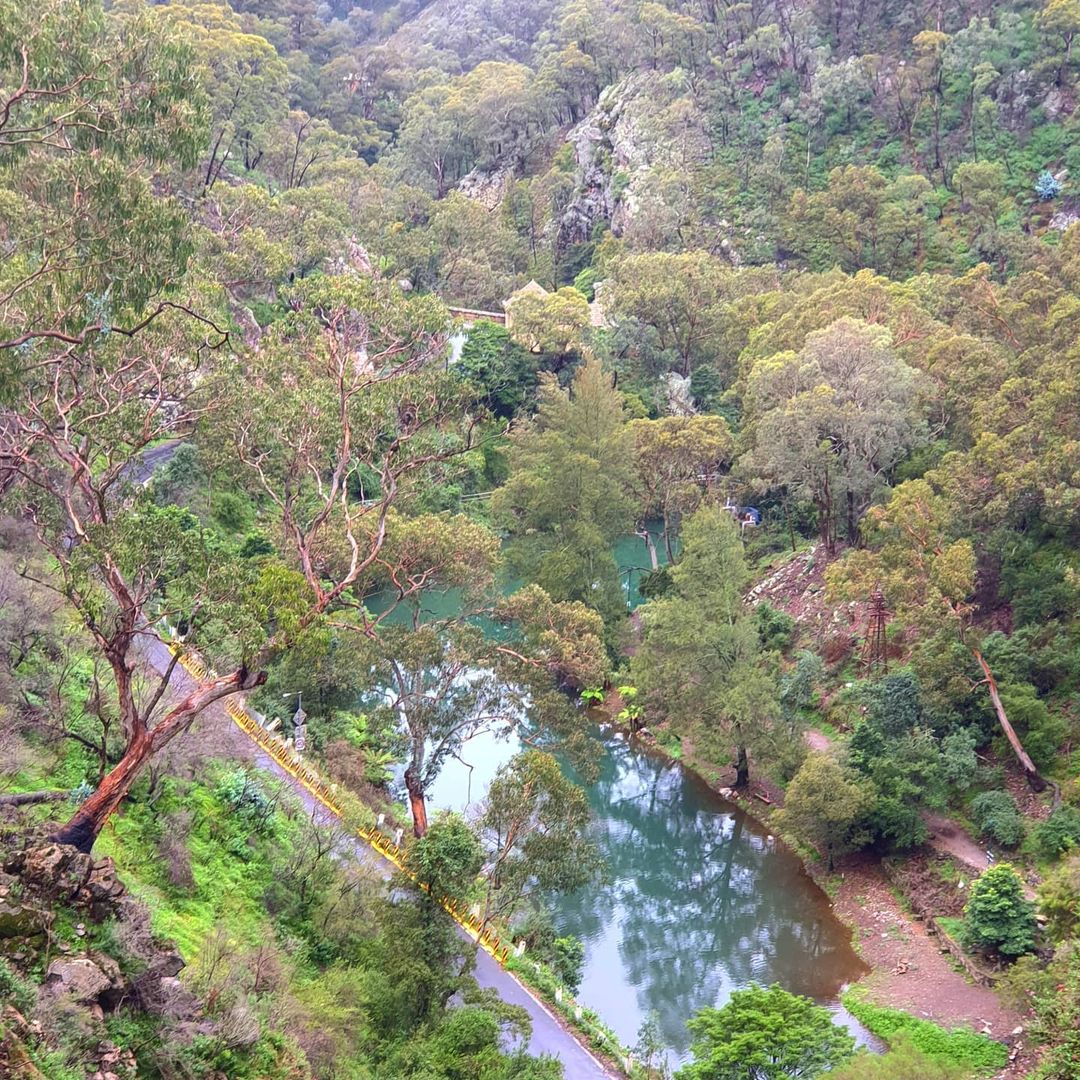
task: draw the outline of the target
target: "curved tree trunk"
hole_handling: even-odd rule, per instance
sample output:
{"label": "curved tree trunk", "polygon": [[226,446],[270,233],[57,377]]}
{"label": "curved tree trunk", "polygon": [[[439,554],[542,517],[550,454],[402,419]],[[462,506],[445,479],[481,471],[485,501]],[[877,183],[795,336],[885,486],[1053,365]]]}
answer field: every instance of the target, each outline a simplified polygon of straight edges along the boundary
{"label": "curved tree trunk", "polygon": [[[267,673],[242,667],[225,676],[214,676],[199,684],[170,710],[153,729],[148,727],[148,716],[134,709],[125,727],[130,732],[124,753],[119,762],[103,779],[95,792],[81,804],[69,821],[51,836],[57,842],[71,845],[88,854],[104,826],[126,796],[150,760],[177,736],[188,729],[197,716],[213,703],[233,694],[262,685]],[[122,702],[134,708],[131,694],[121,694]],[[119,672],[130,675],[123,665],[118,665]],[[167,672],[170,679],[175,666],[175,661]]]}
{"label": "curved tree trunk", "polygon": [[103,779],[97,790],[82,803],[68,822],[53,834],[52,839],[59,843],[69,844],[88,854],[104,826],[131,789],[153,752],[153,744],[149,733],[144,731],[131,741],[117,766]]}
{"label": "curved tree trunk", "polygon": [[987,663],[979,650],[972,648],[972,654],[979,664],[984,674],[990,696],[998,718],[999,723],[1023,770],[1029,786],[1036,792],[1042,792],[1048,786],[1046,780],[1041,776],[1021,742],[1008,718],[999,694],[996,682]]}

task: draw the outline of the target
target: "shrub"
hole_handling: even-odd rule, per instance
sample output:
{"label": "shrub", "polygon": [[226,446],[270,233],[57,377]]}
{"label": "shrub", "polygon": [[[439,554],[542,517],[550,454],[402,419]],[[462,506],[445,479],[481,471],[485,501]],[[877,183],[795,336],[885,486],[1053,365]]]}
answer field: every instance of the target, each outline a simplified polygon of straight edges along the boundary
{"label": "shrub", "polygon": [[849,1059],[854,1050],[854,1039],[843,1029],[834,1024],[830,1013],[807,998],[792,994],[775,985],[768,988],[752,985],[743,990],[736,990],[722,1008],[703,1008],[687,1024],[694,1038],[691,1046],[695,1061],[678,1073],[679,1080],[725,1080],[744,1077],[817,1076]]}
{"label": "shrub", "polygon": [[981,836],[994,840],[1006,847],[1016,847],[1024,837],[1024,824],[1015,802],[1007,792],[998,790],[981,793],[972,800],[971,813]]}
{"label": "shrub", "polygon": [[848,1063],[824,1075],[831,1080],[968,1080],[972,1074],[966,1066],[933,1058],[916,1047],[908,1035],[899,1035],[886,1054],[877,1054],[863,1051]]}
{"label": "shrub", "polygon": [[1080,811],[1073,807],[1065,805],[1054,811],[1047,821],[1037,826],[1033,831],[1033,843],[1038,854],[1044,859],[1055,860],[1075,848],[1080,847]]}
{"label": "shrub", "polygon": [[790,615],[773,607],[765,602],[761,602],[755,610],[759,636],[762,644],[765,648],[783,651],[791,642],[795,629],[795,621]]}
{"label": "shrub", "polygon": [[270,830],[275,809],[274,803],[263,789],[258,780],[244,769],[238,768],[228,771],[219,781],[216,792],[219,798],[232,808],[239,823],[243,826],[243,830],[259,833]]}
{"label": "shrub", "polygon": [[1063,941],[1075,936],[1080,928],[1080,854],[1073,855],[1047,875],[1038,890],[1040,913],[1045,918],[1047,934],[1055,941]]}
{"label": "shrub", "polygon": [[1046,705],[1037,695],[1035,688],[1027,684],[1012,684],[1001,687],[1001,698],[1010,719],[1020,734],[1024,747],[1038,768],[1046,768],[1054,761],[1057,751],[1067,732],[1067,724],[1061,716],[1049,712]]}
{"label": "shrub", "polygon": [[245,531],[251,522],[251,507],[249,503],[244,497],[233,492],[223,491],[214,494],[213,499],[213,517],[227,531],[235,533]]}
{"label": "shrub", "polygon": [[585,952],[583,943],[574,936],[557,937],[552,944],[551,953],[551,966],[559,977],[566,985],[571,994],[577,994],[583,974]]}
{"label": "shrub", "polygon": [[1024,898],[1022,882],[1013,867],[1006,863],[1000,863],[989,868],[972,884],[969,902],[965,907],[963,936],[966,947],[1008,958],[1019,956],[1034,951],[1036,925],[1033,904]]}
{"label": "shrub", "polygon": [[1036,179],[1034,186],[1034,190],[1040,201],[1050,201],[1059,196],[1062,190],[1062,184],[1047,170],[1043,170]]}
{"label": "shrub", "polygon": [[0,1000],[7,1001],[21,1012],[28,1013],[33,1007],[36,997],[36,992],[34,987],[14,973],[4,959],[0,956]]}

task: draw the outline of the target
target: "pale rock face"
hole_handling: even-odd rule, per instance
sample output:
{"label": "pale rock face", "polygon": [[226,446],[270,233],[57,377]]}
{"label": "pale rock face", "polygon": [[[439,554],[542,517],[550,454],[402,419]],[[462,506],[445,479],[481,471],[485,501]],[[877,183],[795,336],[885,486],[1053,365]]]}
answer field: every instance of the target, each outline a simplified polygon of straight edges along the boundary
{"label": "pale rock face", "polygon": [[502,202],[509,186],[513,181],[515,173],[512,167],[505,165],[490,171],[482,169],[475,169],[461,178],[458,184],[458,190],[467,197],[478,202],[489,211],[494,211]]}
{"label": "pale rock face", "polygon": [[573,148],[577,169],[575,191],[558,224],[563,246],[587,240],[596,221],[608,220],[617,236],[633,229],[642,213],[656,213],[657,204],[669,200],[668,181],[673,174],[686,173],[709,158],[710,142],[700,113],[687,94],[679,71],[667,74],[639,71],[604,89],[593,111],[567,134],[567,141]]}
{"label": "pale rock face", "polygon": [[668,415],[684,417],[694,415],[697,411],[693,398],[690,386],[690,379],[675,372],[668,372],[661,379],[665,411]]}

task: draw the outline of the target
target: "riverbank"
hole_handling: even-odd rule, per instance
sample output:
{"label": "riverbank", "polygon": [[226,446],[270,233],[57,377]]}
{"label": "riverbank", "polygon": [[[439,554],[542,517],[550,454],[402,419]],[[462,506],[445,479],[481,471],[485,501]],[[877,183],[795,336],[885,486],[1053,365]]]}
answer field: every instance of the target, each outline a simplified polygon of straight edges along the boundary
{"label": "riverbank", "polygon": [[[965,1027],[1019,1049],[1010,1065],[997,1074],[998,1080],[1018,1080],[1032,1071],[1033,1059],[1023,1048],[1024,1017],[1004,1005],[991,988],[971,982],[944,947],[939,936],[907,908],[896,886],[889,879],[879,857],[864,852],[843,860],[832,875],[803,847],[787,844],[801,856],[804,872],[831,897],[833,912],[850,932],[852,944],[869,971],[856,983],[870,1004],[901,1010],[946,1028]],[[677,755],[648,732],[631,736],[645,750],[682,766],[724,799],[782,839],[773,814],[783,805],[783,791],[776,784],[754,780],[748,793],[732,792],[733,771],[697,761],[690,746]]]}

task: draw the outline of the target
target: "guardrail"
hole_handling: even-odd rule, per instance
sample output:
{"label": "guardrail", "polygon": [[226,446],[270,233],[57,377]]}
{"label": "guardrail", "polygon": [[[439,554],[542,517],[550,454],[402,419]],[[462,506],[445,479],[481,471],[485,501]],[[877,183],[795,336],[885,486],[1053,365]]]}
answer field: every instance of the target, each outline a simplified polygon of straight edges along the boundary
{"label": "guardrail", "polygon": [[[307,762],[279,737],[265,728],[255,713],[242,700],[234,696],[225,701],[224,707],[227,714],[241,730],[339,820],[343,818],[344,809],[336,796],[336,785],[327,782],[311,764]],[[461,904],[449,898],[442,898],[438,902],[466,932],[470,939],[476,942],[504,967],[512,950],[490,926],[486,926]],[[416,876],[405,866],[403,849],[376,826],[360,827],[353,829],[353,833],[413,881]],[[216,675],[201,658],[174,644],[170,646],[187,672],[200,680],[212,678]]]}
{"label": "guardrail", "polygon": [[[336,796],[336,785],[329,783],[289,745],[261,723],[258,715],[237,694],[224,702],[225,711],[238,727],[331,813],[342,821],[345,811]],[[561,986],[550,996],[551,1003],[566,1022],[591,1041],[604,1044],[602,1052],[611,1056],[627,1076],[638,1075],[634,1058],[609,1030],[589,1019],[590,1011],[582,1008]],[[521,955],[463,904],[446,896],[438,901],[469,937],[487,952],[506,970],[509,959]],[[404,864],[404,850],[376,826],[361,826],[351,831],[415,883],[417,878]],[[214,678],[216,674],[201,658],[174,642],[169,645],[187,672],[199,680]],[[530,994],[549,997],[546,989],[525,987]],[[520,978],[508,970],[508,974],[524,984],[530,980]],[[540,965],[532,963],[538,975],[542,969]],[[418,887],[427,889],[417,881]]]}

